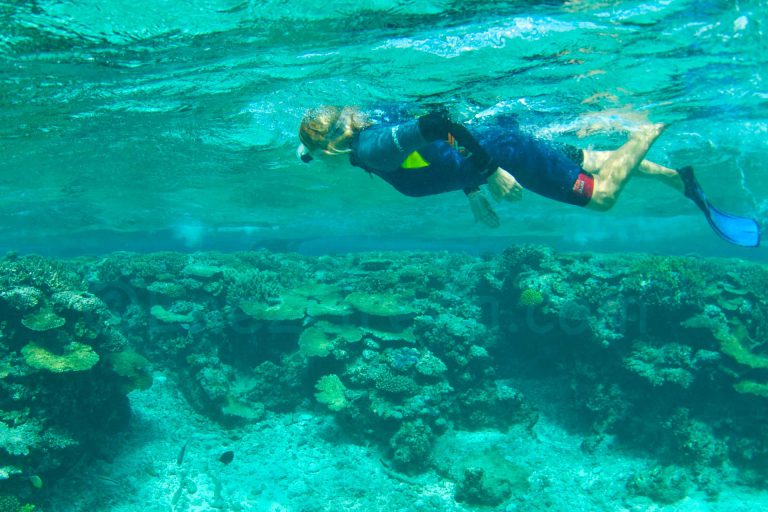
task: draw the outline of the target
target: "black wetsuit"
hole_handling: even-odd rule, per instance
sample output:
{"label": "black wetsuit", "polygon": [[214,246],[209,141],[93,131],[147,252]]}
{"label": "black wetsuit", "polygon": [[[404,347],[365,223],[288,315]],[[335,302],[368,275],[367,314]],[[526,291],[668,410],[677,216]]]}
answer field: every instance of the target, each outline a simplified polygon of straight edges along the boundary
{"label": "black wetsuit", "polygon": [[463,126],[452,123],[448,132],[455,132],[456,144],[447,137],[425,136],[423,122],[415,120],[397,124],[379,124],[364,129],[352,140],[351,163],[382,178],[403,194],[410,196],[425,196],[451,191],[472,189],[486,183],[488,175],[499,166],[513,175],[523,188],[557,201],[584,206],[590,201],[594,179],[580,168],[582,152],[569,146],[554,146],[526,134],[513,126],[489,126],[477,130],[473,136]]}

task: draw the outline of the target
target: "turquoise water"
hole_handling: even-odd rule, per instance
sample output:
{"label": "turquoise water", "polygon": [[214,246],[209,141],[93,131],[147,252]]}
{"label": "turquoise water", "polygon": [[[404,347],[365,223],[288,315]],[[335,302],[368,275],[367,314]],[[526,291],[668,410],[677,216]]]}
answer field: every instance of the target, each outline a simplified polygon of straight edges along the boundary
{"label": "turquoise water", "polygon": [[462,192],[410,199],[359,169],[319,158],[307,166],[296,159],[297,129],[305,109],[322,104],[355,104],[366,110],[403,108],[415,116],[443,106],[471,128],[491,118],[514,117],[523,130],[542,139],[596,149],[615,149],[648,120],[669,125],[647,156],[666,167],[693,166],[710,199],[725,210],[768,222],[768,182],[763,175],[768,148],[768,1],[552,1],[540,2],[200,0],[0,0],[0,298],[0,512],[194,512],[210,510],[276,512],[544,512],[749,512],[768,508],[768,274],[761,250],[730,246],[713,233],[696,207],[678,192],[648,180],[632,179],[616,207],[605,214],[553,202],[526,191],[522,202],[495,204],[503,225],[495,230],[474,222]]}
{"label": "turquoise water", "polygon": [[668,166],[693,165],[714,202],[737,213],[763,216],[767,184],[761,177],[766,149],[766,2],[692,1],[636,2],[460,2],[438,1],[313,2],[163,1],[142,0],[128,4],[98,1],[29,1],[0,3],[2,191],[3,248],[14,250],[97,252],[123,247],[139,249],[155,244],[204,248],[226,242],[247,247],[266,241],[363,236],[397,241],[466,238],[514,243],[526,237],[569,246],[643,247],[678,251],[722,249],[691,204],[655,184],[632,182],[619,206],[608,215],[593,214],[528,195],[522,203],[499,205],[503,226],[494,231],[474,224],[461,193],[420,199],[406,199],[359,170],[300,164],[294,157],[297,127],[304,109],[322,103],[355,104],[368,108],[399,103],[419,114],[434,105],[447,105],[456,118],[469,122],[479,117],[510,114],[535,135],[597,148],[614,148],[625,140],[621,128],[632,128],[644,117],[671,124],[649,157]]}

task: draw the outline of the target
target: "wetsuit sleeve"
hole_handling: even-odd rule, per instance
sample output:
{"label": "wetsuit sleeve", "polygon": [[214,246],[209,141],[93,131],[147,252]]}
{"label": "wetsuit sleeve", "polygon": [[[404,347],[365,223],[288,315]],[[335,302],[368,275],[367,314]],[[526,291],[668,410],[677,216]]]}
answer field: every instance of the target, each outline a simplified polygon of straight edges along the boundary
{"label": "wetsuit sleeve", "polygon": [[485,150],[477,141],[467,128],[460,124],[456,123],[451,123],[450,133],[460,145],[465,147],[469,151],[470,155],[468,158],[472,161],[479,170],[482,177],[487,178],[497,170],[498,164],[494,162]]}
{"label": "wetsuit sleeve", "polygon": [[419,128],[426,139],[431,142],[438,140],[446,140],[452,135],[455,140],[469,151],[469,158],[480,171],[482,177],[486,178],[492,174],[498,166],[490,157],[465,126],[458,123],[452,122],[444,112],[434,112],[418,118]]}
{"label": "wetsuit sleeve", "polygon": [[392,126],[373,126],[362,131],[359,135],[353,159],[354,165],[376,169],[382,171],[392,171],[397,170],[408,155],[429,144],[419,128],[418,121],[413,121]]}

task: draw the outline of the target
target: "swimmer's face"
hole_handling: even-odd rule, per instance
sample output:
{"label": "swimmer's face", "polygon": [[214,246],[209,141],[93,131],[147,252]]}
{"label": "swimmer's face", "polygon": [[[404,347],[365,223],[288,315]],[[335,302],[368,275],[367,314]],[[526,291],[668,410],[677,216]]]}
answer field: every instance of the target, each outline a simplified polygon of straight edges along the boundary
{"label": "swimmer's face", "polygon": [[331,106],[325,106],[307,111],[301,123],[299,130],[299,136],[301,141],[310,151],[323,153],[328,156],[343,154],[349,152],[343,146],[347,139],[348,130],[342,118],[342,109]]}
{"label": "swimmer's face", "polygon": [[297,153],[300,159],[305,162],[311,161],[314,156],[332,157],[351,153],[351,144],[356,133],[371,125],[366,116],[355,107],[346,107],[323,106],[306,111],[299,128],[299,137],[302,143],[299,147]]}

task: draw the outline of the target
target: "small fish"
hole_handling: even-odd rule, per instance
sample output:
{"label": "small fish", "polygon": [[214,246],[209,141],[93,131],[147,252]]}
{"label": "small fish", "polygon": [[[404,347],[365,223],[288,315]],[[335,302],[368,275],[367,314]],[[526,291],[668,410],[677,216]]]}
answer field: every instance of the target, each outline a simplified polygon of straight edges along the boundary
{"label": "small fish", "polygon": [[121,486],[119,482],[113,478],[107,475],[99,474],[94,474],[92,477],[94,482],[98,482],[103,485],[107,487],[118,488]]}
{"label": "small fish", "polygon": [[29,475],[29,480],[32,486],[36,489],[40,489],[44,486],[43,481],[41,477],[37,475],[31,475],[30,477]]}
{"label": "small fish", "polygon": [[219,461],[226,465],[230,464],[233,461],[234,457],[234,451],[229,450],[231,451],[226,451],[219,457]]}
{"label": "small fish", "polygon": [[183,462],[185,454],[187,447],[189,444],[189,440],[187,440],[187,441],[183,446],[180,451],[177,458],[177,465],[179,465],[180,466]]}

